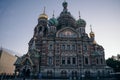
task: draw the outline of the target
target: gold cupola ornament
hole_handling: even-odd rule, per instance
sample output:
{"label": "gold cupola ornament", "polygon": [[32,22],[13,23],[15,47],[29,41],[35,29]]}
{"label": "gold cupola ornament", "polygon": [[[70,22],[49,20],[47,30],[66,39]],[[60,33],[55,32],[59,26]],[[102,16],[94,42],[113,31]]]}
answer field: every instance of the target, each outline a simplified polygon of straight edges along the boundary
{"label": "gold cupola ornament", "polygon": [[45,12],[45,8],[44,6],[44,10],[42,14],[40,14],[39,19],[48,19],[47,13],[46,15]]}
{"label": "gold cupola ornament", "polygon": [[89,34],[91,38],[94,38],[95,36],[94,32],[92,30],[92,26],[90,25],[91,32]]}

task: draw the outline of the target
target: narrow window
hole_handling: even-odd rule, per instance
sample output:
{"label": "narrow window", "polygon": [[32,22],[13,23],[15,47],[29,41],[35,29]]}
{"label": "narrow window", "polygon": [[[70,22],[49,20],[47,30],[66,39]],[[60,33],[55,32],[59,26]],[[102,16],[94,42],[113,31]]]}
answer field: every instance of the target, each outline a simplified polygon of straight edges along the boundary
{"label": "narrow window", "polygon": [[101,57],[101,64],[103,64],[103,59]]}
{"label": "narrow window", "polygon": [[52,64],[52,57],[48,57],[48,63],[49,65]]}
{"label": "narrow window", "polygon": [[63,56],[62,60],[62,64],[65,64],[65,58]]}
{"label": "narrow window", "polygon": [[67,45],[67,50],[70,50],[70,45]]}
{"label": "narrow window", "polygon": [[71,64],[70,59],[68,56],[67,60],[67,64]]}
{"label": "narrow window", "polygon": [[99,63],[99,61],[97,57],[96,61],[98,65]]}
{"label": "narrow window", "polygon": [[65,50],[65,45],[62,45],[62,50]]}
{"label": "narrow window", "polygon": [[85,64],[88,64],[88,58],[85,58]]}
{"label": "narrow window", "polygon": [[72,50],[75,50],[75,45],[72,45]]}
{"label": "narrow window", "polygon": [[52,50],[52,43],[49,47],[50,50]]}
{"label": "narrow window", "polygon": [[76,64],[76,58],[72,58],[72,63],[75,64]]}

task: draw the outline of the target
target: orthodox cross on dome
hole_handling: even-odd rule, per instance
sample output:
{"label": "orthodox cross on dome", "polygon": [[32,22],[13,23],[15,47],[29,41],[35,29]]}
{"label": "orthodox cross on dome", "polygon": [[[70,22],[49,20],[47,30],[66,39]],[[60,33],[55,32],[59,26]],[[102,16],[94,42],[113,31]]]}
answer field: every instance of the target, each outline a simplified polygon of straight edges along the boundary
{"label": "orthodox cross on dome", "polygon": [[45,15],[45,11],[46,7],[44,6],[43,14],[44,13]]}
{"label": "orthodox cross on dome", "polygon": [[54,9],[53,11],[53,19],[54,17]]}
{"label": "orthodox cross on dome", "polygon": [[62,4],[64,9],[63,10],[65,13],[67,11],[67,7],[68,3],[67,4],[66,0],[64,0],[64,2]]}
{"label": "orthodox cross on dome", "polygon": [[92,25],[90,25],[90,29],[92,33]]}
{"label": "orthodox cross on dome", "polygon": [[81,18],[80,11],[79,12],[79,20]]}

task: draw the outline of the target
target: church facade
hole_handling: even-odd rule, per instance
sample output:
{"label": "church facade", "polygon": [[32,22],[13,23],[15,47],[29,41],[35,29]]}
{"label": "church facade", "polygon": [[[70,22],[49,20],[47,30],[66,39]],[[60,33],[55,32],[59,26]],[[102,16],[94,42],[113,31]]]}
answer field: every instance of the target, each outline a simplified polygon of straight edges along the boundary
{"label": "church facade", "polygon": [[62,4],[63,8],[63,10],[60,14],[58,18],[55,18],[53,13],[53,17],[49,19],[45,11],[41,14],[40,15],[38,19],[38,23],[34,29],[34,34],[30,41],[29,42],[29,46],[28,53],[24,55],[21,57],[19,57],[15,63],[16,68],[15,70],[16,74],[17,72],[21,75],[25,75],[27,76],[32,75],[36,75],[40,73],[42,74],[42,77],[70,77],[68,76],[80,77],[84,75],[85,76],[103,76],[107,75],[114,70],[111,69],[111,68],[106,65],[105,58],[104,48],[95,41],[95,35],[92,29],[88,36],[85,30],[86,26],[86,21],[82,19],[81,20],[80,14],[78,20],[75,19],[68,10],[67,7],[68,4],[65,0]]}

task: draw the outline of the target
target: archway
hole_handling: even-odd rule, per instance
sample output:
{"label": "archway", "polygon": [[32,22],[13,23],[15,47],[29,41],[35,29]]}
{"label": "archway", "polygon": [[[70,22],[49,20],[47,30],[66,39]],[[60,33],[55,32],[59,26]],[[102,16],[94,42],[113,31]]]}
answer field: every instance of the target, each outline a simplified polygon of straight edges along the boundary
{"label": "archway", "polygon": [[61,77],[66,78],[67,77],[67,73],[64,69],[62,72],[61,70]]}

